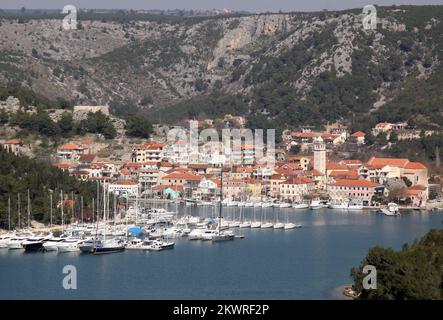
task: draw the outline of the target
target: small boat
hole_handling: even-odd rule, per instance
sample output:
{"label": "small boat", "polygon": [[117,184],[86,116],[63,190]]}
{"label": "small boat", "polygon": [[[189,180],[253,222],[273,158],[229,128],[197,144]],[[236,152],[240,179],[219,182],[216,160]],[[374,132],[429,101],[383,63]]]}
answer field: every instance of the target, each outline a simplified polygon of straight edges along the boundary
{"label": "small boat", "polygon": [[78,246],[79,248],[82,253],[91,253],[94,246],[96,242],[93,238],[82,241]]}
{"label": "small boat", "polygon": [[321,202],[318,200],[312,200],[309,206],[310,209],[313,210],[321,209],[322,207]]}
{"label": "small boat", "polygon": [[213,229],[208,229],[203,232],[201,236],[201,240],[205,241],[209,241],[212,240],[213,236],[217,234],[218,232],[217,230]]}
{"label": "small boat", "polygon": [[202,234],[207,230],[203,228],[195,228],[197,229],[193,229],[188,235],[188,239],[191,240],[201,240],[202,236]]}
{"label": "small boat", "polygon": [[292,204],[292,208],[297,209],[305,209],[309,208],[309,204],[307,203],[300,202],[296,202]]}
{"label": "small boat", "polygon": [[238,202],[236,201],[230,201],[228,202],[227,203],[227,207],[233,207],[238,206]]}
{"label": "small boat", "polygon": [[257,221],[253,222],[252,222],[250,226],[250,228],[260,228],[261,226],[261,222]]}
{"label": "small boat", "polygon": [[136,238],[134,238],[127,243],[125,247],[126,250],[139,250],[144,251],[149,250],[151,246],[140,239]]}
{"label": "small boat", "polygon": [[346,209],[351,210],[362,210],[363,208],[363,204],[360,202],[351,201],[350,203],[349,201],[348,208]]}
{"label": "small boat", "polygon": [[332,201],[328,206],[328,208],[333,209],[348,209],[349,203],[349,201]]}
{"label": "small boat", "polygon": [[261,202],[258,202],[254,203],[253,207],[262,207],[262,203]]}
{"label": "small boat", "polygon": [[240,223],[239,227],[242,228],[250,228],[251,226],[251,222],[249,221],[245,221],[241,223]]}
{"label": "small boat", "polygon": [[278,222],[275,224],[274,224],[273,228],[276,229],[283,229],[285,225],[284,223]]}
{"label": "small boat", "polygon": [[70,252],[80,252],[79,245],[81,242],[81,240],[80,239],[70,238],[64,241],[59,243],[57,246],[58,251],[59,253]]}
{"label": "small boat", "polygon": [[229,230],[224,230],[226,231],[219,231],[215,234],[212,237],[212,242],[217,242],[234,240],[235,236],[233,232]]}
{"label": "small boat", "polygon": [[124,245],[120,242],[116,240],[112,239],[108,240],[105,240],[97,242],[92,249],[93,254],[100,254],[111,253],[120,252],[124,250],[125,249]]}
{"label": "small boat", "polygon": [[274,224],[273,226],[273,223],[269,222],[264,222],[266,223],[262,223],[260,227],[261,229],[272,228],[273,228]]}
{"label": "small boat", "polygon": [[0,237],[0,249],[3,248],[7,248],[8,246],[8,244],[11,238],[15,236],[15,234],[5,234],[1,236]]}
{"label": "small boat", "polygon": [[266,203],[262,203],[262,208],[269,208],[274,206],[274,203],[270,202],[264,202]]}
{"label": "small boat", "polygon": [[228,223],[229,228],[236,228],[240,227],[240,221],[233,221]]}
{"label": "small boat", "polygon": [[289,203],[280,203],[279,206],[279,208],[291,208],[291,204]]}
{"label": "small boat", "polygon": [[246,202],[244,206],[245,207],[254,207],[254,203],[252,202]]}
{"label": "small boat", "polygon": [[389,211],[389,212],[397,214],[398,212],[399,214],[399,208],[397,204],[392,202],[390,204],[389,202],[387,206]]}
{"label": "small boat", "polygon": [[291,223],[285,223],[284,228],[284,230],[288,230],[296,228],[300,228],[303,227],[299,224]]}
{"label": "small boat", "polygon": [[65,241],[65,238],[55,237],[51,239],[50,239],[44,243],[43,244],[43,250],[48,251],[57,251],[58,249],[58,243]]}

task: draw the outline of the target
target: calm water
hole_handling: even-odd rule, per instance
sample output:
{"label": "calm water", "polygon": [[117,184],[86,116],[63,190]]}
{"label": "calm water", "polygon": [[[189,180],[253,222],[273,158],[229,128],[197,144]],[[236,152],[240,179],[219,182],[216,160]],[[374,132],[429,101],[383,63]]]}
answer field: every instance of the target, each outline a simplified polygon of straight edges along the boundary
{"label": "calm water", "polygon": [[[72,253],[27,253],[0,249],[0,299],[203,299],[333,299],[337,297],[334,293],[334,288],[351,282],[349,275],[350,269],[360,263],[370,247],[377,245],[399,248],[406,242],[410,242],[426,233],[430,228],[442,228],[443,212],[429,214],[413,212],[397,217],[391,217],[365,212],[347,212],[326,209],[318,210],[267,209],[267,218],[272,220],[275,212],[280,212],[279,219],[285,221],[288,210],[290,221],[301,223],[304,228],[292,230],[272,230],[242,229],[245,239],[222,243],[190,241],[185,238],[177,240],[175,249],[161,252],[128,252],[97,256]],[[64,290],[62,286],[62,270],[65,265],[76,265],[78,276],[78,290]],[[204,216],[211,216],[210,209],[195,208],[192,213]],[[225,215],[238,214],[239,209],[227,208]],[[254,208],[243,209],[247,216],[253,215]],[[255,209],[259,219],[261,209]]]}

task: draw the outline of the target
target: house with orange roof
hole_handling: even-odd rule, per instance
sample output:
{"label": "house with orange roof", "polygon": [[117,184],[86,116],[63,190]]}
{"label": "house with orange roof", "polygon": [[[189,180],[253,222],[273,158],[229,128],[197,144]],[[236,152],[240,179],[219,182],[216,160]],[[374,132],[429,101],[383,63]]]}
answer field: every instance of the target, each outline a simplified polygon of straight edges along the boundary
{"label": "house with orange roof", "polygon": [[327,189],[330,197],[332,201],[340,202],[348,200],[352,200],[356,201],[361,202],[365,205],[371,205],[372,201],[374,195],[378,194],[383,195],[384,193],[384,188],[381,184],[366,180],[346,179],[337,179],[335,182],[328,184]]}
{"label": "house with orange roof", "polygon": [[279,194],[279,198],[286,201],[301,201],[307,195],[314,191],[315,187],[315,182],[311,179],[306,177],[298,176],[291,176],[286,180],[280,183],[279,186],[280,190]]}
{"label": "house with orange roof", "polygon": [[365,133],[361,131],[358,131],[350,135],[349,140],[349,142],[357,145],[361,145],[365,144],[365,141],[366,133]]}
{"label": "house with orange roof", "polygon": [[412,162],[404,158],[383,158],[371,157],[364,166],[359,169],[359,175],[368,180],[384,184],[388,179],[395,178],[406,178],[410,181],[412,185],[419,184],[428,187],[428,170],[426,166],[418,162]]}
{"label": "house with orange roof", "polygon": [[295,155],[291,156],[288,156],[287,161],[287,163],[292,163],[297,164],[299,170],[300,169],[305,171],[309,170],[310,167],[313,162],[313,156],[304,156]]}
{"label": "house with orange roof", "polygon": [[199,184],[203,177],[201,176],[190,173],[176,172],[169,174],[159,177],[159,184],[164,185],[181,185],[184,189],[184,193],[186,197],[191,197],[194,190],[197,190]]}
{"label": "house with orange roof", "polygon": [[17,155],[22,152],[23,148],[23,142],[19,139],[9,139],[11,140],[7,140],[1,143],[1,147],[5,150],[14,154]]}
{"label": "house with orange roof", "polygon": [[411,200],[411,204],[412,206],[421,207],[425,207],[427,203],[428,197],[428,188],[425,186],[417,184],[417,185],[412,186],[406,190],[406,196]]}
{"label": "house with orange roof", "polygon": [[76,161],[80,158],[80,155],[85,154],[87,149],[87,148],[72,142],[69,142],[58,147],[57,150],[57,156],[59,159],[66,160],[71,162]]}
{"label": "house with orange roof", "polygon": [[148,161],[161,161],[163,157],[163,150],[166,144],[150,142],[148,142],[143,144],[135,145],[132,148],[131,161],[137,163],[142,163]]}
{"label": "house with orange roof", "polygon": [[215,201],[215,200],[220,198],[220,189],[221,183],[220,179],[215,179],[203,178],[199,183],[198,188],[194,191],[193,196],[193,198],[202,200],[207,201]]}

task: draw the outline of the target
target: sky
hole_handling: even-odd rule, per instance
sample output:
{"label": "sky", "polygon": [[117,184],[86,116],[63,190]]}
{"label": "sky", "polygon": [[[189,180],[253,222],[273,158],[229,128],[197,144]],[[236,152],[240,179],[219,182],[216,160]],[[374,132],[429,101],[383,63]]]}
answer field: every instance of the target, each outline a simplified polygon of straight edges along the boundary
{"label": "sky", "polygon": [[169,9],[218,9],[227,8],[237,11],[263,12],[268,11],[316,11],[325,9],[332,10],[337,10],[355,8],[362,8],[367,4],[384,5],[402,4],[425,5],[438,4],[443,5],[443,0],[0,0],[0,9],[18,9],[22,7],[33,9],[60,9],[69,4],[76,6],[78,8],[85,8],[92,9],[96,8],[121,9],[160,9],[164,10]]}

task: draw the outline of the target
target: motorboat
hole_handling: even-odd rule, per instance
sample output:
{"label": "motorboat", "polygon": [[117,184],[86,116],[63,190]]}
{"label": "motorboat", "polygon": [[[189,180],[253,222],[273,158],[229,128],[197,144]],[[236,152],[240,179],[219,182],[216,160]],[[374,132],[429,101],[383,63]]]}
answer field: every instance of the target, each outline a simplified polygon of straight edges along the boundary
{"label": "motorboat", "polygon": [[350,203],[349,201],[348,208],[346,209],[351,210],[362,210],[363,208],[363,204],[361,202],[357,202],[351,201]]}
{"label": "motorboat", "polygon": [[234,233],[230,230],[225,230],[223,231],[217,231],[217,233],[213,235],[211,240],[214,242],[228,241],[236,239]]}
{"label": "motorboat", "polygon": [[265,202],[263,203],[262,204],[262,208],[269,208],[274,206],[274,203],[270,202]]}
{"label": "motorboat", "polygon": [[348,209],[349,203],[349,201],[332,201],[328,206],[328,208],[333,209]]}
{"label": "motorboat", "polygon": [[238,206],[238,202],[236,201],[230,201],[228,202],[227,203],[227,207],[233,207]]}
{"label": "motorboat", "polygon": [[257,202],[255,203],[254,203],[253,207],[262,207],[262,202]]}
{"label": "motorboat", "polygon": [[246,202],[244,206],[245,207],[254,207],[254,203],[252,202]]}
{"label": "motorboat", "polygon": [[46,236],[41,236],[33,237],[29,238],[23,242],[22,241],[22,245],[26,252],[27,251],[38,251],[43,249],[43,243],[50,239],[54,237],[52,236],[54,235],[50,234]]}
{"label": "motorboat", "polygon": [[125,249],[128,250],[138,250],[145,251],[150,249],[151,247],[149,244],[138,238],[133,238],[135,239],[132,239],[126,244]]}
{"label": "motorboat", "polygon": [[119,241],[114,239],[108,239],[110,240],[105,240],[97,242],[94,246],[92,250],[93,254],[98,254],[111,253],[120,252],[124,250],[125,248],[123,244]]}
{"label": "motorboat", "polygon": [[13,236],[15,237],[11,237],[7,245],[9,250],[21,250],[25,248],[21,244],[29,238],[28,236]]}
{"label": "motorboat", "polygon": [[58,237],[54,237],[50,239],[43,243],[43,250],[48,251],[57,251],[58,249],[58,243],[65,241],[65,238]]}
{"label": "motorboat", "polygon": [[84,253],[91,253],[96,242],[97,241],[92,238],[88,239],[87,239],[78,244],[78,246],[81,252]]}
{"label": "motorboat", "polygon": [[309,206],[310,209],[313,210],[321,209],[322,208],[322,204],[321,204],[320,200],[312,200]]}
{"label": "motorboat", "polygon": [[0,236],[0,249],[3,248],[7,248],[8,246],[8,244],[11,238],[15,236],[15,234],[5,234]]}
{"label": "motorboat", "polygon": [[188,239],[191,240],[201,240],[202,236],[202,234],[207,230],[204,228],[195,228],[197,229],[193,229],[188,235]]}
{"label": "motorboat", "polygon": [[280,203],[279,206],[279,208],[291,208],[291,204],[289,203]]}
{"label": "motorboat", "polygon": [[209,241],[212,240],[212,237],[217,234],[218,231],[214,229],[208,229],[204,231],[201,236],[201,240],[205,241]]}
{"label": "motorboat", "polygon": [[397,214],[398,212],[399,214],[399,207],[396,203],[390,202],[392,203],[388,203],[387,207],[389,211],[389,212]]}
{"label": "motorboat", "polygon": [[292,208],[297,209],[307,209],[309,208],[309,204],[307,203],[300,202],[296,202],[292,204]]}
{"label": "motorboat", "polygon": [[57,249],[59,253],[70,252],[78,252],[80,251],[79,244],[81,243],[81,239],[71,238],[69,238],[62,242],[61,242],[57,245]]}

